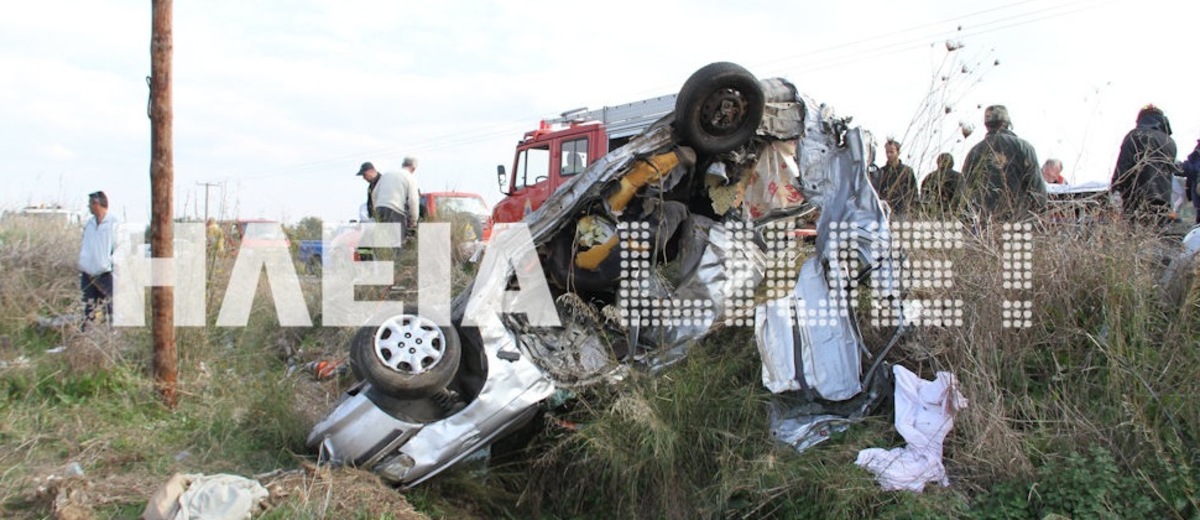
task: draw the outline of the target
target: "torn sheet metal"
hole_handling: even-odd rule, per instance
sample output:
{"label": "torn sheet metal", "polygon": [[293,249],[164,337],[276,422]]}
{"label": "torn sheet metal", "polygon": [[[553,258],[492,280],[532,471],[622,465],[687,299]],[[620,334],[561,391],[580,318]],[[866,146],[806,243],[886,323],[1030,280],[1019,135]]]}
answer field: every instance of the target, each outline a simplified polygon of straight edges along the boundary
{"label": "torn sheet metal", "polygon": [[839,262],[837,251],[847,247],[857,250],[860,265],[868,265],[878,241],[872,239],[888,226],[886,215],[866,176],[864,147],[860,130],[846,131],[844,148],[837,146],[836,137],[826,133],[832,126],[823,123],[819,113],[812,113],[798,154],[805,185],[818,187],[824,191],[810,198],[822,203],[815,254],[803,264],[792,297],[771,301],[759,306],[756,315],[756,334],[763,363],[764,385],[774,393],[814,389],[821,398],[836,401],[847,399],[860,391],[862,339],[852,312],[857,299],[852,297],[851,279],[858,277]]}
{"label": "torn sheet metal", "polygon": [[[817,406],[815,399],[834,402],[861,398],[863,389],[861,353],[865,351],[854,310],[857,305],[856,286],[863,269],[853,269],[854,262],[871,270],[880,287],[897,289],[897,271],[877,261],[889,249],[888,216],[867,176],[866,136],[862,129],[845,127],[848,121],[835,117],[830,109],[799,96],[806,111],[804,135],[799,139],[794,159],[800,185],[808,202],[820,208],[815,254],[802,264],[792,296],[764,302],[756,310],[756,337],[763,364],[763,384],[775,394],[791,394],[787,399],[777,398],[772,415],[772,431],[778,439],[802,450],[827,437],[833,425],[843,425],[849,416],[832,412],[832,407]],[[865,413],[873,403],[868,403],[854,413]],[[888,293],[898,297],[898,291]]]}
{"label": "torn sheet metal", "polygon": [[750,317],[753,301],[745,296],[762,281],[766,262],[764,253],[746,238],[748,231],[739,231],[696,217],[696,224],[708,228],[701,232],[703,251],[693,268],[674,291],[663,296],[661,308],[682,307],[681,301],[704,302],[705,306],[694,306],[695,314],[688,319],[665,319],[642,329],[638,337],[661,350],[657,355],[669,357],[672,351],[704,336],[718,323]]}
{"label": "torn sheet metal", "polygon": [[829,299],[832,293],[821,272],[819,258],[811,257],[801,267],[799,279],[792,297],[773,300],[758,307],[756,314],[756,335],[763,363],[763,384],[774,393],[812,389],[821,398],[833,401],[849,399],[862,390],[859,349],[862,341],[852,317],[848,311]]}
{"label": "torn sheet metal", "polygon": [[968,401],[959,391],[955,376],[948,372],[938,372],[934,381],[924,380],[904,367],[898,365],[893,367],[895,382],[895,427],[908,445],[893,449],[869,448],[859,452],[856,463],[874,473],[883,490],[906,490],[921,492],[927,482],[937,482],[944,486],[950,485],[942,461],[944,439],[953,427],[955,415],[968,406]]}
{"label": "torn sheet metal", "polygon": [[882,371],[882,377],[871,377],[866,380],[868,385],[852,398],[844,401],[826,401],[814,397],[811,391],[785,392],[773,396],[770,402],[770,430],[775,439],[792,447],[801,452],[828,439],[834,433],[844,431],[851,425],[858,422],[872,412],[882,400],[893,393],[890,372]]}
{"label": "torn sheet metal", "polygon": [[801,98],[793,84],[781,78],[773,78],[760,81],[764,91],[765,105],[763,118],[757,133],[762,136],[769,136],[781,141],[794,140],[804,134],[806,111],[805,105],[808,101]]}

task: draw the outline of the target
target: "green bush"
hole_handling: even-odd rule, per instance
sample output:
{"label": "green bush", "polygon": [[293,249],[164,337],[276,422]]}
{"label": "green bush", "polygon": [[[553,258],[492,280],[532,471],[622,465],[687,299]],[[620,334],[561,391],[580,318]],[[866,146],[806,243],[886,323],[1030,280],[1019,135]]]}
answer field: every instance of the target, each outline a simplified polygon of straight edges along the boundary
{"label": "green bush", "polygon": [[1033,480],[1004,482],[977,498],[968,517],[979,520],[1039,519],[1058,514],[1070,518],[1105,518],[1120,519],[1141,518],[1196,517],[1196,511],[1188,504],[1179,469],[1155,463],[1155,477],[1152,482],[1145,470],[1135,474],[1120,466],[1109,450],[1094,445],[1088,450],[1051,458],[1039,467]]}

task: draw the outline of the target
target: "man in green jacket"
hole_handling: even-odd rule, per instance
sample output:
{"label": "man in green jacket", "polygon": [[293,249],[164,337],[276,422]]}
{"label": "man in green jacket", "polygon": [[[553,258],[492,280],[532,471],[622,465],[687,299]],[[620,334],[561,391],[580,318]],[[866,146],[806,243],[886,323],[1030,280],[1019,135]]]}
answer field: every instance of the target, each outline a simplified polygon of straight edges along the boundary
{"label": "man in green jacket", "polygon": [[962,181],[962,174],[954,169],[954,157],[948,153],[940,153],[936,160],[937,169],[926,175],[921,185],[922,196],[926,211],[934,215],[957,215],[955,206],[960,196]]}
{"label": "man in green jacket", "polygon": [[985,220],[989,219],[1015,221],[1031,218],[1045,209],[1047,198],[1046,188],[1040,172],[1040,165],[1032,145],[1019,137],[1011,130],[1012,123],[1006,108],[1002,105],[992,105],[985,110],[984,121],[987,133],[983,140],[972,148],[967,155],[963,165],[964,185],[963,194],[968,212]]}
{"label": "man in green jacket", "polygon": [[900,144],[891,138],[885,144],[886,163],[870,179],[880,198],[888,203],[894,216],[904,216],[910,211],[916,199],[918,190],[916,178],[912,168],[902,163],[899,156]]}

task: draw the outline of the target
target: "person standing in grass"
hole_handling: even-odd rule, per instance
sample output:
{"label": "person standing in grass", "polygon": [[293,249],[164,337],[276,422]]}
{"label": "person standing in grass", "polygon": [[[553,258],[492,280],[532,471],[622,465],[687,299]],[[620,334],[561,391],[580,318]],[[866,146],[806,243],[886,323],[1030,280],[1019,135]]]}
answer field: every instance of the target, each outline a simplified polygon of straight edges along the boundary
{"label": "person standing in grass", "polygon": [[405,157],[400,172],[379,173],[371,163],[363,163],[357,175],[362,176],[371,186],[371,201],[373,205],[371,213],[377,222],[401,224],[398,230],[399,236],[391,237],[395,244],[394,253],[398,255],[402,247],[406,228],[415,227],[419,216],[419,200],[418,187],[414,174],[417,163],[415,158]]}
{"label": "person standing in grass", "polygon": [[1136,127],[1127,134],[1123,140],[1111,182],[1111,190],[1121,195],[1122,207],[1125,218],[1129,221],[1161,228],[1170,225],[1175,219],[1171,205],[1173,176],[1182,174],[1176,163],[1176,145],[1172,138],[1169,121],[1162,110],[1151,104],[1144,107],[1138,113]]}
{"label": "person standing in grass", "polygon": [[937,169],[927,174],[921,185],[921,191],[925,207],[930,213],[938,215],[953,215],[956,201],[962,184],[962,174],[954,169],[954,157],[948,153],[940,153],[936,159]]}
{"label": "person standing in grass", "polygon": [[88,195],[89,210],[92,215],[85,224],[78,264],[84,309],[82,326],[85,330],[89,323],[94,320],[101,304],[104,305],[106,319],[110,324],[112,319],[113,271],[113,257],[116,249],[117,235],[117,218],[108,214],[108,198],[102,190]]}
{"label": "person standing in grass", "polygon": [[1039,161],[1032,145],[1011,131],[1012,123],[1005,105],[991,105],[984,110],[984,122],[987,132],[986,136],[968,152],[963,165],[964,187],[962,194],[968,211],[975,216],[985,219],[1012,220],[1025,220],[1045,210],[1047,199],[1046,185],[1041,177]]}
{"label": "person standing in grass", "polygon": [[902,216],[907,214],[915,201],[918,189],[915,175],[912,168],[902,163],[899,156],[900,148],[900,143],[889,138],[885,144],[886,163],[870,179],[881,199],[887,202],[891,209],[893,215]]}
{"label": "person standing in grass", "polygon": [[1196,146],[1192,152],[1188,155],[1187,160],[1182,163],[1182,171],[1186,179],[1185,191],[1195,210],[1195,223],[1200,225],[1200,140],[1198,140]]}

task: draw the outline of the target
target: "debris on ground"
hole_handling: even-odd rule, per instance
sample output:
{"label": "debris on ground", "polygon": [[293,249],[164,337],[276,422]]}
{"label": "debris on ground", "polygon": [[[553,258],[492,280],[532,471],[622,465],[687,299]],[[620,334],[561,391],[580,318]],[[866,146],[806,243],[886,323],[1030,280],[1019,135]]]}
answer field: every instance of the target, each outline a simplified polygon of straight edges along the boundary
{"label": "debris on ground", "polygon": [[317,360],[289,366],[288,371],[289,376],[297,372],[304,372],[312,375],[318,380],[326,380],[338,377],[349,372],[350,366],[346,359],[340,359],[336,360]]}
{"label": "debris on ground", "polygon": [[209,475],[177,473],[151,497],[141,517],[145,520],[188,520],[198,518],[226,519],[233,520],[247,519],[260,510],[270,492],[257,481],[236,475],[224,474]]}
{"label": "debris on ground", "polygon": [[29,365],[29,359],[25,356],[19,356],[12,360],[0,360],[0,370],[3,370],[11,368],[19,368],[24,367]]}
{"label": "debris on ground", "polygon": [[35,327],[40,330],[58,330],[75,324],[80,323],[80,316],[73,314],[63,314],[52,316],[37,316],[34,323]]}
{"label": "debris on ground", "polygon": [[869,448],[859,452],[856,463],[874,473],[884,490],[906,490],[921,492],[927,482],[937,482],[944,486],[950,485],[943,464],[943,441],[953,426],[955,414],[968,406],[968,400],[959,392],[956,377],[948,372],[937,372],[935,381],[924,380],[903,366],[895,365],[893,371],[895,382],[895,428],[907,442],[907,446],[893,449]]}

